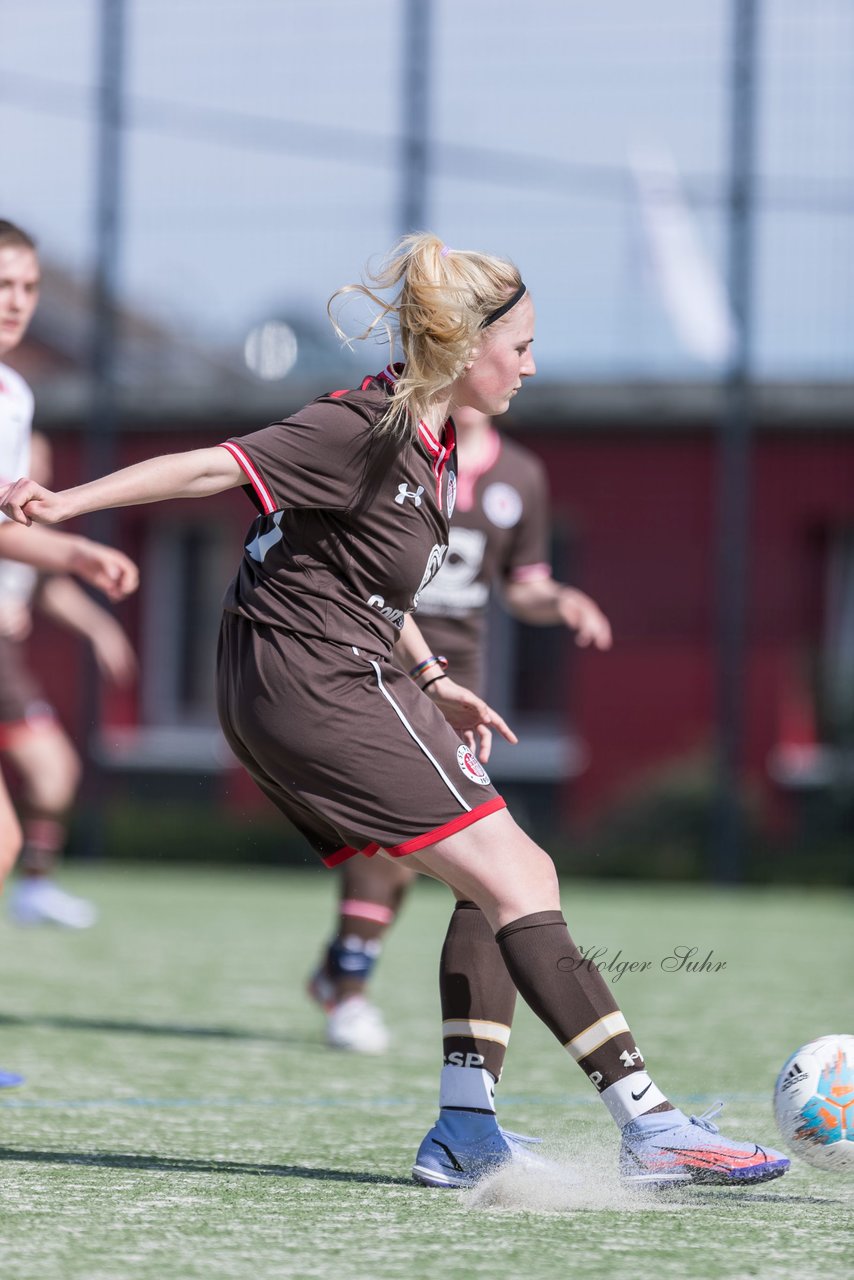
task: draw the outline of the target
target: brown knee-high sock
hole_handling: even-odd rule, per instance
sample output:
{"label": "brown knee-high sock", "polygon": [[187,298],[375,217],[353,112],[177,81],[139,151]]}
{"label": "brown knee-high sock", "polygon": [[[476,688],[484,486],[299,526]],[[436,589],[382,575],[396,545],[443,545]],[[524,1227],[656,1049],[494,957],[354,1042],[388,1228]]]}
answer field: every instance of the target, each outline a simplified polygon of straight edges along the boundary
{"label": "brown knee-high sock", "polygon": [[495,936],[509,972],[524,999],[570,1053],[601,1094],[613,1117],[621,1124],[652,1110],[669,1108],[669,1103],[646,1074],[643,1057],[610,989],[593,963],[586,961],[571,938],[561,911],[546,911],[525,916],[502,927]]}
{"label": "brown knee-high sock", "polygon": [[440,963],[440,989],[443,1023],[443,1064],[440,1086],[440,1109],[447,1111],[476,1113],[494,1123],[494,1087],[501,1073],[509,1037],[517,994],[487,919],[474,902],[457,902],[448,928]]}
{"label": "brown knee-high sock", "polygon": [[444,1063],[464,1067],[484,1067],[497,1081],[500,1076],[509,1039],[517,993],[491,928],[484,914],[472,901],[457,902],[451,918],[440,961],[440,992],[443,1026]]}

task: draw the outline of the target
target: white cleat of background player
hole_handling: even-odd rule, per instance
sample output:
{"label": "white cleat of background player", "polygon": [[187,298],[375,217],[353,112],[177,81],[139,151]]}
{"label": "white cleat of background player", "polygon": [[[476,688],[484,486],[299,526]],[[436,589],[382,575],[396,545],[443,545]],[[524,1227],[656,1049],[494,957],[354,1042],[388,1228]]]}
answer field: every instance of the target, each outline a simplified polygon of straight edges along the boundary
{"label": "white cleat of background player", "polygon": [[331,1047],[365,1054],[381,1054],[387,1051],[390,1038],[380,1010],[361,995],[354,995],[333,1006],[327,1013],[326,1038]]}
{"label": "white cleat of background player", "polygon": [[71,894],[61,888],[49,878],[25,878],[16,883],[10,893],[10,912],[12,920],[19,925],[30,926],[45,924],[72,929],[85,929],[91,927],[97,919],[97,910],[91,902]]}

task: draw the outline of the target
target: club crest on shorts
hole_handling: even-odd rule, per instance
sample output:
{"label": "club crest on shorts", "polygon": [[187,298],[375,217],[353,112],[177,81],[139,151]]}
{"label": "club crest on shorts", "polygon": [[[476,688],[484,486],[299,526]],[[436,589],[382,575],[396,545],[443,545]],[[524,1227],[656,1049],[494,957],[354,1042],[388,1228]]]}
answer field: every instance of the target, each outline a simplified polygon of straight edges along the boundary
{"label": "club crest on shorts", "polygon": [[462,773],[472,782],[482,786],[490,785],[489,776],[472,751],[466,745],[460,745],[457,751],[457,760]]}

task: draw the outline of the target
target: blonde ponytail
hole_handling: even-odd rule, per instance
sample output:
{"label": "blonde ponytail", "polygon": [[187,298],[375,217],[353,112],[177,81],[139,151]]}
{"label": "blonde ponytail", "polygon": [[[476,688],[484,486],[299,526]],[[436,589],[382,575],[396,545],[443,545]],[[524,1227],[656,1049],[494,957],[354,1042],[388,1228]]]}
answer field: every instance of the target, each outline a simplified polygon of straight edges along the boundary
{"label": "blonde ponytail", "polygon": [[[430,405],[460,376],[482,336],[482,330],[515,293],[524,289],[518,269],[509,261],[474,251],[449,249],[434,234],[422,232],[403,237],[376,271],[367,274],[373,288],[364,283],[342,286],[330,299],[327,309],[338,336],[350,340],[332,311],[334,302],[350,294],[360,294],[378,308],[368,327],[356,337],[364,339],[384,329],[393,357],[398,343],[404,362],[404,371],[396,384],[390,406],[377,428],[405,437],[416,430],[418,421],[428,415]],[[382,298],[375,289],[392,292],[392,298]]]}

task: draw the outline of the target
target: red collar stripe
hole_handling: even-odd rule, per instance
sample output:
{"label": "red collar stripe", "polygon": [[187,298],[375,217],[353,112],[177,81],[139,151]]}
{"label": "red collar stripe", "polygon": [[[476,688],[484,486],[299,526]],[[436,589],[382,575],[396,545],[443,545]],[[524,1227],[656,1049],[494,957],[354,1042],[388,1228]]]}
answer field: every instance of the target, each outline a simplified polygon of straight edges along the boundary
{"label": "red collar stripe", "polygon": [[[437,482],[437,499],[441,509],[441,480],[443,471],[448,459],[453,451],[455,443],[455,435],[452,422],[449,418],[444,425],[444,444],[438,439],[423,420],[418,421],[418,436],[433,461],[432,469]],[[397,383],[402,366],[389,364],[382,372],[376,375],[375,381],[383,382],[392,387]]]}
{"label": "red collar stripe", "polygon": [[418,424],[418,428],[421,439],[427,449],[434,457],[440,453],[443,447],[439,441],[421,419]]}
{"label": "red collar stripe", "polygon": [[445,424],[444,431],[445,444],[441,445],[436,442],[438,450],[432,469],[436,477],[436,486],[437,500],[440,510],[442,509],[441,488],[442,475],[447,462],[454,450],[455,444],[455,433],[452,421],[448,419]]}

